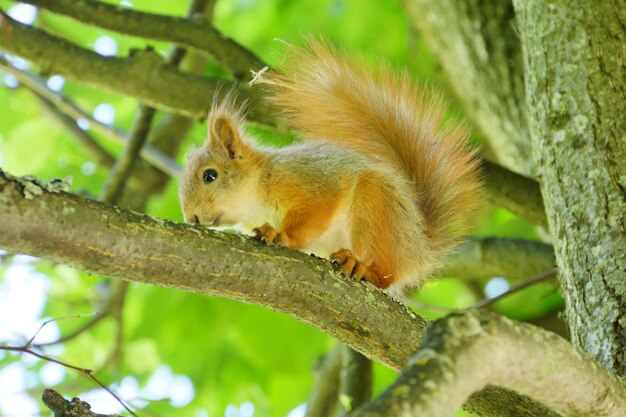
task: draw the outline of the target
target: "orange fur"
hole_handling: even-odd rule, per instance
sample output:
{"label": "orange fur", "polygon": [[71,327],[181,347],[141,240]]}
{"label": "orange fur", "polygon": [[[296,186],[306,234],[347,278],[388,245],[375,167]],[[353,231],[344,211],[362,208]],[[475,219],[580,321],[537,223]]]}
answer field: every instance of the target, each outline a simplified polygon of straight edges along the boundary
{"label": "orange fur", "polygon": [[[276,243],[333,259],[344,274],[369,281],[381,288],[396,291],[421,284],[442,262],[443,258],[468,230],[470,215],[483,198],[478,177],[478,161],[474,152],[466,147],[467,133],[463,127],[443,122],[444,112],[440,99],[430,89],[413,85],[406,73],[396,74],[387,67],[372,69],[362,61],[352,58],[320,41],[309,40],[305,47],[289,47],[283,73],[267,73],[262,79],[274,104],[282,111],[288,124],[302,134],[305,142],[278,149],[261,148],[247,137],[243,128],[243,110],[235,104],[231,94],[214,106],[209,116],[209,139],[203,147],[189,152],[187,165],[181,178],[180,195],[186,220],[211,225],[237,225],[245,232],[253,233],[268,244]],[[211,169],[210,182],[203,179],[206,171]]]}
{"label": "orange fur", "polygon": [[282,111],[288,124],[302,134],[306,140],[324,139],[339,142],[375,159],[382,159],[400,168],[413,182],[419,208],[425,217],[426,234],[436,249],[446,253],[459,243],[459,238],[468,232],[472,213],[484,199],[478,177],[479,161],[476,157],[476,151],[467,150],[468,131],[462,126],[443,122],[445,109],[439,96],[430,88],[413,84],[405,71],[396,74],[387,65],[372,70],[364,61],[345,54],[321,41],[309,39],[306,48],[288,46],[286,59],[280,73],[268,73],[261,81],[267,85],[273,104]]}

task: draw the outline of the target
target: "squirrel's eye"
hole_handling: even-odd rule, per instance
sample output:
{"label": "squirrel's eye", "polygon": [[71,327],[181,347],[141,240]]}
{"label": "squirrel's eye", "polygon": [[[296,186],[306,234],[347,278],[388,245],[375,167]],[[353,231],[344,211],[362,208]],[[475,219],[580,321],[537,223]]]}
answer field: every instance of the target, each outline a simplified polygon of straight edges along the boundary
{"label": "squirrel's eye", "polygon": [[214,181],[217,178],[218,174],[216,170],[214,169],[208,169],[203,172],[203,179],[205,183],[210,183]]}

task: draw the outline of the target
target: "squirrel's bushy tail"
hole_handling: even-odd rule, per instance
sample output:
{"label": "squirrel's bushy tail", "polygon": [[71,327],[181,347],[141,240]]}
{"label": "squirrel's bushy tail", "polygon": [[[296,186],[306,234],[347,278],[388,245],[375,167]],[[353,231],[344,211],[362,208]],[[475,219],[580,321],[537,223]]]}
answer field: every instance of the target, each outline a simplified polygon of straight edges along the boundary
{"label": "squirrel's bushy tail", "polygon": [[394,72],[386,64],[375,69],[363,61],[347,55],[322,41],[309,39],[304,47],[287,46],[287,55],[279,73],[271,73],[263,76],[263,83],[267,85],[273,104],[285,114],[288,125],[299,131],[306,140],[322,139],[335,141],[356,149],[373,159],[399,166],[413,183],[418,207],[425,217],[426,233],[434,250],[447,252],[457,244],[461,236],[467,232],[467,219],[482,199],[476,152],[467,147],[468,132],[456,123],[444,122],[445,110],[438,95],[430,88],[413,84],[406,72]]}

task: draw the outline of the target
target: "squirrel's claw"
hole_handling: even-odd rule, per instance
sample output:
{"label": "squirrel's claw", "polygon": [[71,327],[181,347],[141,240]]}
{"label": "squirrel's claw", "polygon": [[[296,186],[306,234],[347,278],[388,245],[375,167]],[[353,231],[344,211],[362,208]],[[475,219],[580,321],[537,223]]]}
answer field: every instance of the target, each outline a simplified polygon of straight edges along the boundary
{"label": "squirrel's claw", "polygon": [[382,280],[379,273],[373,269],[367,266],[364,262],[357,260],[351,250],[347,249],[341,249],[331,255],[330,260],[338,266],[340,271],[344,276],[351,277],[357,280],[362,280],[364,279],[376,285]]}
{"label": "squirrel's claw", "polygon": [[253,229],[255,239],[259,240],[267,245],[271,245],[276,242],[279,243],[277,239],[280,233],[272,226],[266,223],[259,227]]}

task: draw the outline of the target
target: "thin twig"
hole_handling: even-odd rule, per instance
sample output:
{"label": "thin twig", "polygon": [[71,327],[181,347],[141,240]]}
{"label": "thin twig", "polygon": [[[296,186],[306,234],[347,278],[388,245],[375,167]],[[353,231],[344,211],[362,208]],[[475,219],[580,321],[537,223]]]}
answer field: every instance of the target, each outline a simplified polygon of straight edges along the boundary
{"label": "thin twig", "polygon": [[[83,119],[87,120],[94,131],[115,142],[125,144],[128,140],[127,134],[120,129],[100,123],[65,96],[49,89],[42,78],[24,71],[19,70],[14,67],[0,54],[0,67],[13,75],[26,87],[44,97],[72,118],[76,120]],[[146,145],[142,148],[141,157],[165,173],[172,177],[177,177],[182,170],[178,164],[172,159],[150,145]]]}
{"label": "thin twig", "polygon": [[156,113],[154,108],[140,104],[138,110],[136,118],[132,129],[132,133],[122,154],[118,159],[113,166],[102,191],[101,200],[115,205],[118,204],[124,190],[127,180],[129,179],[136,162],[148,136],[151,123]]}
{"label": "thin twig", "polygon": [[408,297],[401,298],[403,303],[410,307],[426,311],[439,312],[448,313],[460,311],[460,309],[439,306],[427,304],[422,303]]}
{"label": "thin twig", "polygon": [[[484,298],[473,305],[466,308],[468,310],[481,308],[489,306],[511,295],[537,283],[553,278],[556,274],[556,268],[551,268],[533,277],[523,281],[511,287],[506,291],[492,298]],[[417,301],[407,297],[401,299],[407,306],[422,310],[436,312],[451,313],[460,312],[464,310],[464,309],[444,307],[426,304]]]}
{"label": "thin twig", "polygon": [[88,133],[77,126],[75,119],[64,113],[47,98],[44,96],[33,90],[29,89],[37,98],[44,109],[48,111],[51,116],[56,120],[75,138],[96,158],[99,164],[106,168],[110,168],[114,164],[115,160],[106,149],[105,149]]}
{"label": "thin twig", "polygon": [[556,268],[551,268],[527,280],[521,282],[511,287],[506,291],[494,297],[484,299],[478,302],[472,306],[467,309],[474,309],[483,308],[487,306],[491,305],[502,299],[522,290],[530,286],[540,282],[545,281],[552,278],[556,275]]}
{"label": "thin twig", "polygon": [[123,338],[124,330],[123,311],[129,284],[127,281],[112,282],[113,292],[113,297],[111,298],[110,307],[111,314],[116,324],[115,335],[115,340],[114,347],[109,357],[104,363],[104,367],[112,366],[116,370],[119,366],[122,354]]}
{"label": "thin twig", "polygon": [[73,339],[88,330],[94,326],[110,314],[106,311],[101,313],[96,313],[97,315],[91,320],[72,332],[66,335],[61,337],[55,341],[35,344],[31,345],[34,347],[39,348],[46,346],[49,346],[57,344],[65,343]]}
{"label": "thin twig", "polygon": [[48,320],[44,322],[34,334],[27,342],[24,346],[27,347],[31,346],[34,340],[44,327],[48,324],[53,322],[57,322],[62,320],[73,319],[92,316],[96,315],[96,316],[100,313],[96,312],[92,313],[67,316],[57,318],[53,318]]}
{"label": "thin twig", "polygon": [[136,413],[131,410],[123,401],[120,397],[95,377],[90,369],[82,368],[34,351],[28,348],[28,344],[23,346],[0,346],[0,350],[26,353],[48,362],[55,363],[62,366],[76,371],[83,375],[88,379],[109,393],[114,398],[134,417],[138,417]]}

